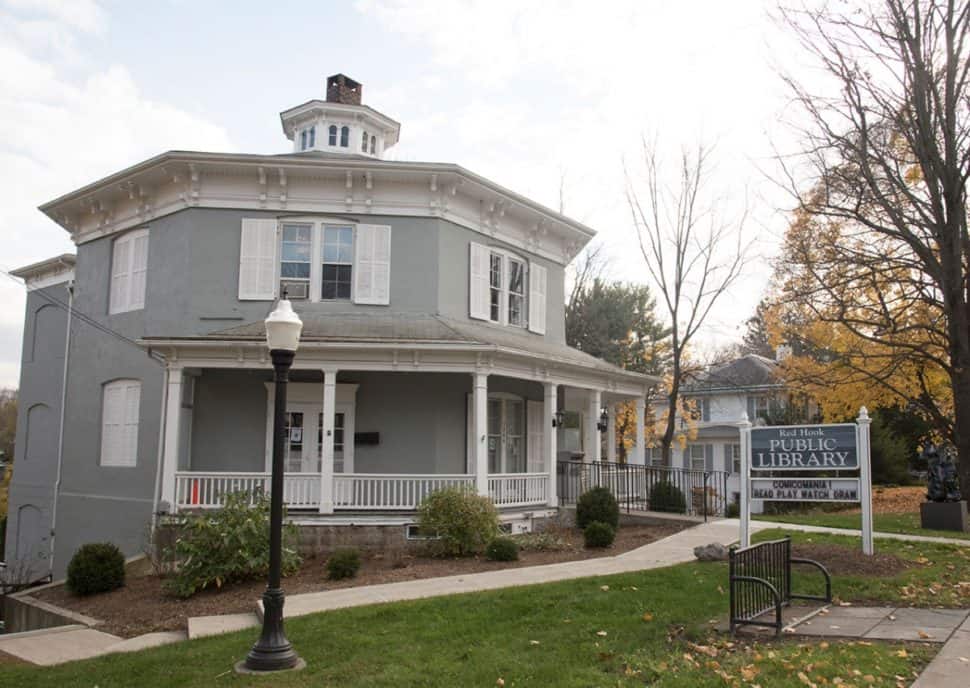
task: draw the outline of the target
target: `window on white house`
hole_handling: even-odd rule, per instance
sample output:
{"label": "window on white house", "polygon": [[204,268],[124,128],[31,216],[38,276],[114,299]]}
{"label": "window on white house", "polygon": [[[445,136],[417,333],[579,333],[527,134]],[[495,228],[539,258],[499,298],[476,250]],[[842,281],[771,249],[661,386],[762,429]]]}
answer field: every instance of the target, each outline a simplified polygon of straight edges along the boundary
{"label": "window on white house", "polygon": [[338,128],[334,125],[330,125],[328,132],[328,142],[330,146],[337,146],[337,136]]}
{"label": "window on white house", "polygon": [[100,465],[111,467],[134,467],[137,463],[137,453],[140,395],[140,380],[122,379],[105,384],[103,388],[102,427]]}
{"label": "window on white house", "polygon": [[701,444],[693,444],[689,446],[690,468],[694,470],[705,470],[706,464],[705,458],[706,456],[705,445]]}
{"label": "window on white house", "polygon": [[769,411],[769,396],[759,396],[754,398],[754,412],[755,418],[753,420],[760,418],[767,418]]}
{"label": "window on white house", "polygon": [[306,150],[307,146],[308,133],[305,129],[300,132],[300,146],[301,150]]}
{"label": "window on white house", "polygon": [[362,133],[361,152],[367,153],[368,134],[365,130]]}
{"label": "window on white house", "polygon": [[740,474],[741,470],[741,449],[739,444],[732,444],[731,449],[732,461],[731,465],[733,473]]}
{"label": "window on white house", "polygon": [[373,154],[372,155],[376,153],[376,136],[372,135],[370,138],[370,154]]}
{"label": "window on white house", "polygon": [[350,131],[348,126],[343,126],[341,129],[340,146],[345,148],[349,146],[349,131]]}
{"label": "window on white house", "polygon": [[663,451],[661,446],[656,446],[649,449],[649,461],[650,465],[657,466],[663,466]]}
{"label": "window on white house", "polygon": [[148,250],[148,229],[140,229],[125,234],[116,239],[113,244],[109,309],[111,314],[136,310],[144,308]]}
{"label": "window on white house", "polygon": [[321,299],[326,300],[350,299],[351,293],[353,262],[353,227],[337,227],[325,226],[323,232]]}
{"label": "window on white house", "polygon": [[313,148],[315,145],[315,126],[312,126],[309,130],[308,143],[308,147]]}

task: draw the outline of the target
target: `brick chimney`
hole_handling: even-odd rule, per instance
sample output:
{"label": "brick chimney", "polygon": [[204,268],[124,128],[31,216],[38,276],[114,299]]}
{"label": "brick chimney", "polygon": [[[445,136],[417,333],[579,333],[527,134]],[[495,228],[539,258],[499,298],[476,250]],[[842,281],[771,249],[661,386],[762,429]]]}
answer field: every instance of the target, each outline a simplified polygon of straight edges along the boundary
{"label": "brick chimney", "polygon": [[327,82],[326,98],[327,102],[355,105],[361,105],[362,88],[361,84],[342,74],[338,74],[328,77]]}

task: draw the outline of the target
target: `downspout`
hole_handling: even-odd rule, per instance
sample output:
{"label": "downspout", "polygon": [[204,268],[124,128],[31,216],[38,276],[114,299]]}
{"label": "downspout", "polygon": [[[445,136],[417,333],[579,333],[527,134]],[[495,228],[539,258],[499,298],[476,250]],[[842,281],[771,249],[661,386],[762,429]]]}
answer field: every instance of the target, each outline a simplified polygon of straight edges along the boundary
{"label": "downspout", "polygon": [[167,410],[169,381],[170,372],[166,362],[166,366],[163,373],[163,388],[161,398],[161,406],[155,482],[153,492],[153,501],[150,530],[153,537],[157,526],[160,498],[160,488],[162,468],[162,464],[164,456],[164,442],[167,419],[166,408]]}
{"label": "downspout", "polygon": [[63,371],[62,376],[62,389],[58,439],[57,462],[52,504],[48,564],[48,580],[53,581],[54,556],[57,518],[57,510],[62,474],[66,405],[68,382],[73,311],[74,286],[75,282],[72,278],[67,284],[68,294],[68,309]]}

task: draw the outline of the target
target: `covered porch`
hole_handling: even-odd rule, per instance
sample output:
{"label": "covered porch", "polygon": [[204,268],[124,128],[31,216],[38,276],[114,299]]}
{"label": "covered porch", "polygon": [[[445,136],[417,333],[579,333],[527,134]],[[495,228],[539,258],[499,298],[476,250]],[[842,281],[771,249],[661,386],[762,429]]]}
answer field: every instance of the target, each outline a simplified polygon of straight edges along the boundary
{"label": "covered porch", "polygon": [[[488,345],[372,342],[367,344],[317,342],[303,341],[291,372],[286,405],[284,498],[291,512],[326,514],[414,512],[429,493],[447,487],[464,486],[490,498],[502,510],[557,507],[557,464],[560,459],[595,461],[615,457],[615,403],[635,400],[642,419],[650,380],[574,352],[578,360],[567,360]],[[262,341],[217,341],[201,338],[153,345],[168,361],[158,512],[164,513],[219,508],[228,494],[243,491],[255,494],[269,491],[274,390],[271,367]],[[644,450],[642,427],[628,461],[643,464]]]}

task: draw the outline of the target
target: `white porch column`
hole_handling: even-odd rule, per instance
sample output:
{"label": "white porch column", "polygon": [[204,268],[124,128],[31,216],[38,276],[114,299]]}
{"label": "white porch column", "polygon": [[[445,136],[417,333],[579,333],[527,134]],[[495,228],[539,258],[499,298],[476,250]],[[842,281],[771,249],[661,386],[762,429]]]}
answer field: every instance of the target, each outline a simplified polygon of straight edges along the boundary
{"label": "white porch column", "polygon": [[646,465],[646,446],[645,439],[646,435],[645,430],[646,398],[640,397],[635,401],[636,409],[636,436],[633,454],[633,464]]}
{"label": "white porch column", "polygon": [[472,429],[473,435],[471,445],[473,449],[473,461],[476,491],[479,495],[488,496],[489,492],[488,487],[487,414],[488,384],[488,374],[476,372],[472,374],[473,380],[472,405]]}
{"label": "white porch column", "polygon": [[336,383],[337,369],[323,369],[324,385],[322,405],[322,417],[323,415],[321,458],[320,495],[319,513],[326,514],[334,513],[334,473],[333,469],[334,453],[334,428]]}
{"label": "white porch column", "polygon": [[605,434],[607,447],[607,462],[616,463],[617,459],[617,449],[618,439],[616,431],[616,403],[608,403],[607,408],[608,419],[607,422],[607,430]]}
{"label": "white porch column", "polygon": [[178,468],[180,440],[181,434],[183,371],[181,365],[171,364],[166,369],[166,400],[164,416],[164,444],[162,462],[161,489],[160,500],[169,504],[170,514],[177,511],[175,474]]}
{"label": "white porch column", "polygon": [[558,403],[557,396],[557,385],[553,383],[544,383],[543,428],[543,448],[544,462],[549,475],[548,504],[552,508],[558,506],[557,485],[557,428],[553,427],[553,419],[557,410]]}
{"label": "white porch column", "polygon": [[593,390],[588,390],[588,399],[585,428],[584,444],[585,456],[585,461],[594,461],[598,462],[602,460],[602,455],[601,440],[597,426],[599,419],[601,404],[601,391],[597,389]]}

